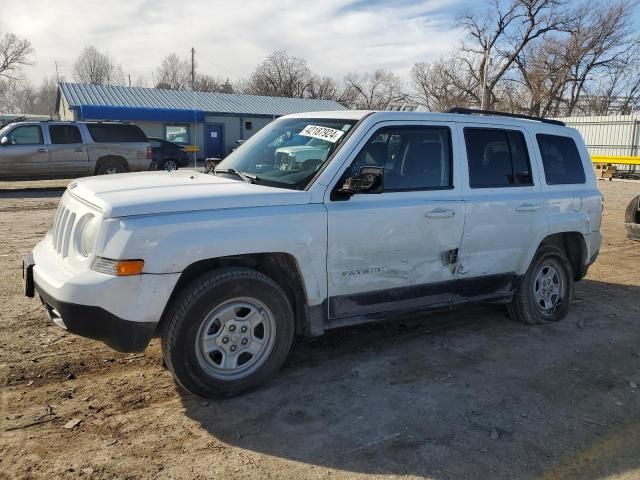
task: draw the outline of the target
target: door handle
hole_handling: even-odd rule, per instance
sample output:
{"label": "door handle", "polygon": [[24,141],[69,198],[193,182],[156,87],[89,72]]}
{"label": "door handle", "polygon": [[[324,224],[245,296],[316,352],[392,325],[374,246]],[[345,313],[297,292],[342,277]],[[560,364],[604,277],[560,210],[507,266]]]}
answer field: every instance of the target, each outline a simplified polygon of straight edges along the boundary
{"label": "door handle", "polygon": [[454,216],[456,212],[454,211],[456,210],[440,208],[434,208],[436,209],[426,211],[425,213],[425,217],[430,218],[449,218]]}
{"label": "door handle", "polygon": [[540,206],[539,204],[534,204],[526,203],[516,208],[517,213],[518,212],[528,212],[535,211],[539,210]]}
{"label": "door handle", "polygon": [[47,149],[45,148],[39,148],[38,151],[40,153],[46,153],[47,151]]}
{"label": "door handle", "polygon": [[75,147],[75,152],[84,152],[84,149],[81,147],[77,147],[76,149]]}

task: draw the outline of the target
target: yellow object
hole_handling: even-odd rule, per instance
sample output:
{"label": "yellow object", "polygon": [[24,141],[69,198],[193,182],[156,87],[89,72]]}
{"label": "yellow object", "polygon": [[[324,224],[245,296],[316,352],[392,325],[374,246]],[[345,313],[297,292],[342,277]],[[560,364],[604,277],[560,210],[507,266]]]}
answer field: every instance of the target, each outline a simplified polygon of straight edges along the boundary
{"label": "yellow object", "polygon": [[119,276],[126,276],[137,275],[141,274],[144,266],[144,260],[122,260],[116,262],[116,274]]}
{"label": "yellow object", "polygon": [[190,153],[199,152],[199,146],[195,145],[186,145],[184,148],[185,151]]}
{"label": "yellow object", "polygon": [[640,156],[601,156],[595,155],[591,157],[593,163],[615,164],[636,165],[640,165]]}

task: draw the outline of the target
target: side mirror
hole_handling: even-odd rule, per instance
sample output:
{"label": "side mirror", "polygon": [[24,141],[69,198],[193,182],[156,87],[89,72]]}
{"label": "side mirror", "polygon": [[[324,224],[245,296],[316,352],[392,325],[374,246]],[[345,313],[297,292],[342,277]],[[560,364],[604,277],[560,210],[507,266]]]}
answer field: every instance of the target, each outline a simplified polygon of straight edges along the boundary
{"label": "side mirror", "polygon": [[347,178],[338,192],[343,195],[351,196],[351,195],[360,193],[375,194],[379,194],[383,192],[384,186],[384,168],[380,167],[361,167],[358,174]]}
{"label": "side mirror", "polygon": [[0,145],[9,145],[10,143],[9,138],[6,136],[5,136],[0,139]]}

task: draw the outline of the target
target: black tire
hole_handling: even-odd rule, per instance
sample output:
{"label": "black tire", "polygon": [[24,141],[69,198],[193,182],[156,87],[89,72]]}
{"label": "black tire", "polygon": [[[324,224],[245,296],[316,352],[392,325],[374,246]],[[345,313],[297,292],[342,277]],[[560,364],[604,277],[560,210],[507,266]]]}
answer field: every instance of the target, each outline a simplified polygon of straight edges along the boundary
{"label": "black tire", "polygon": [[164,159],[160,164],[159,169],[162,170],[169,170],[167,167],[167,163],[173,164],[173,168],[170,168],[170,170],[178,170],[179,168],[179,163],[177,159],[170,158],[168,159]]}
{"label": "black tire", "polygon": [[123,173],[127,172],[127,168],[126,164],[122,160],[114,159],[108,159],[101,162],[97,168],[96,175],[112,174],[119,173]]}
{"label": "black tire", "polygon": [[[183,289],[168,310],[162,334],[162,349],[165,362],[179,384],[190,393],[205,398],[226,397],[235,395],[258,386],[275,374],[283,364],[290,350],[294,335],[294,322],[292,309],[289,300],[283,290],[270,278],[254,270],[246,268],[232,268],[209,272],[197,278]],[[236,299],[248,299],[265,306],[264,310],[257,309],[261,314],[268,309],[270,320],[275,327],[271,336],[271,350],[262,354],[262,363],[256,363],[255,370],[240,378],[227,379],[210,370],[216,368],[211,355],[221,352],[202,353],[198,346],[203,332],[209,335],[206,325],[220,308],[228,309],[226,301],[235,306]],[[216,338],[223,336],[225,327],[220,327]],[[231,348],[226,344],[217,348]],[[203,359],[203,355],[210,355],[209,359]],[[235,353],[237,358],[245,353]],[[246,335],[254,336],[252,330]],[[227,351],[225,355],[234,355]],[[236,338],[231,343],[240,341]]]}
{"label": "black tire", "polygon": [[625,211],[625,223],[629,223],[631,224],[636,223],[640,223],[640,194],[631,200],[627,207]]}
{"label": "black tire", "polygon": [[[552,245],[543,245],[537,251],[526,273],[516,291],[512,300],[507,306],[508,313],[512,319],[529,324],[537,325],[555,322],[559,321],[566,317],[573,299],[574,291],[574,275],[573,270],[564,250]],[[560,296],[560,301],[549,310],[545,310],[542,304],[537,303],[535,291],[540,291],[540,283],[536,279],[539,273],[543,273],[541,270],[550,266],[553,268],[563,283],[562,295]]]}

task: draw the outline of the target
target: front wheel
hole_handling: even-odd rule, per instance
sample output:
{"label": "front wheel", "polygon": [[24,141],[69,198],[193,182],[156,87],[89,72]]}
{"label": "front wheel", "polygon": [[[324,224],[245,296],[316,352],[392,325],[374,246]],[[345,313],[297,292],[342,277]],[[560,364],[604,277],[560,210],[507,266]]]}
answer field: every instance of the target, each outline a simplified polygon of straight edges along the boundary
{"label": "front wheel", "polygon": [[238,268],[214,271],[197,278],[182,291],[169,311],[162,337],[163,356],[168,367],[180,385],[193,394],[207,398],[235,395],[263,383],[279,369],[286,358],[292,343],[294,332],[293,314],[288,298],[281,288],[267,276],[250,269]]}
{"label": "front wheel", "polygon": [[559,321],[567,315],[573,298],[574,290],[574,275],[569,261],[563,250],[551,245],[546,245],[539,248],[528,270],[517,289],[513,299],[507,306],[509,314],[513,319],[530,324],[542,324]]}

